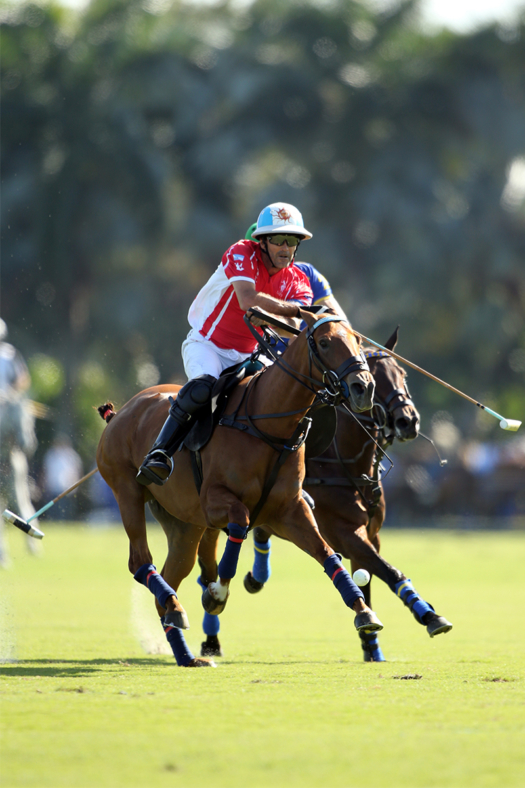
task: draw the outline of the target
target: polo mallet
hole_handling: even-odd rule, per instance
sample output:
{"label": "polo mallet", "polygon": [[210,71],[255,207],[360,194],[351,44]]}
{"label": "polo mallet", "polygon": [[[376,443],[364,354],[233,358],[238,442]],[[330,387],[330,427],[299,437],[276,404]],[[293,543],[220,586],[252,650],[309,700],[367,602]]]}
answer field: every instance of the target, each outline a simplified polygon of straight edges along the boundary
{"label": "polo mallet", "polygon": [[46,535],[37,528],[31,526],[30,522],[38,517],[52,507],[58,501],[67,495],[96,473],[99,468],[95,468],[71,486],[48,503],[35,513],[25,520],[7,509],[3,511],[3,517],[18,528],[34,538],[41,539]]}
{"label": "polo mallet", "polygon": [[352,328],[355,334],[365,341],[380,349],[404,364],[421,373],[470,402],[494,417],[499,420],[501,429],[516,432],[522,424],[521,421],[505,418],[488,407],[478,402],[474,399],[413,363],[365,336],[359,332]]}
{"label": "polo mallet", "polygon": [[[507,419],[454,387],[397,354],[393,351],[368,338],[352,327],[353,332],[363,340],[378,348],[399,361],[433,380],[453,392],[457,394],[499,420],[501,429],[516,432],[523,422],[517,420]],[[265,319],[267,323],[286,330],[291,333],[299,334],[300,332],[271,315],[269,316],[259,312],[256,308],[252,307],[249,311],[257,317]]]}

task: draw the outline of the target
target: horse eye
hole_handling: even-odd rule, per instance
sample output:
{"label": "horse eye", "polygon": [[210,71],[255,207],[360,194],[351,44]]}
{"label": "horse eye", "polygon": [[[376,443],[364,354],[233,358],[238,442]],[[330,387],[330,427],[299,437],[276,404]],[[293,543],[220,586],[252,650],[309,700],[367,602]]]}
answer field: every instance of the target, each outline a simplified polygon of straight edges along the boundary
{"label": "horse eye", "polygon": [[329,347],[329,343],[327,339],[323,338],[324,339],[320,339],[319,344],[322,349],[326,349]]}

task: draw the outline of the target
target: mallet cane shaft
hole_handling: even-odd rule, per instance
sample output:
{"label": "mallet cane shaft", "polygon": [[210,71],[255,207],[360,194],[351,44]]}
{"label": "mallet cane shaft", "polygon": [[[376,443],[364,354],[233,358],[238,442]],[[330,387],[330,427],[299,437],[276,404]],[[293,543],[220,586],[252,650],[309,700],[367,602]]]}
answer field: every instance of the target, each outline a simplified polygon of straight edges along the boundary
{"label": "mallet cane shaft", "polygon": [[58,501],[70,493],[96,473],[99,468],[95,468],[85,475],[74,484],[68,488],[32,515],[26,520],[7,510],[3,511],[3,516],[10,522],[21,530],[36,538],[43,538],[44,534],[40,530],[29,525],[31,521],[37,518],[53,506]]}
{"label": "mallet cane shaft", "polygon": [[[486,406],[437,377],[399,355],[393,351],[368,338],[352,327],[353,332],[363,340],[380,349],[401,362],[431,379],[470,402],[494,417],[499,420],[501,428],[508,431],[517,431],[523,422],[517,420],[507,419]],[[290,333],[296,334],[301,333],[297,330],[292,328],[274,316],[265,314],[258,311],[256,307],[251,307],[249,311],[258,318],[263,319],[269,324],[285,330]]]}
{"label": "mallet cane shaft", "polygon": [[95,474],[98,470],[98,468],[94,468],[94,469],[80,479],[74,484],[57,496],[25,521],[28,523],[42,514],[54,505],[58,501],[67,495]]}
{"label": "mallet cane shaft", "polygon": [[506,419],[502,416],[483,404],[449,384],[387,348],[370,339],[354,329],[352,329],[357,336],[369,343],[385,352],[399,361],[424,375],[482,409],[500,421],[500,427],[505,430],[512,431],[517,431],[522,423],[521,421]]}

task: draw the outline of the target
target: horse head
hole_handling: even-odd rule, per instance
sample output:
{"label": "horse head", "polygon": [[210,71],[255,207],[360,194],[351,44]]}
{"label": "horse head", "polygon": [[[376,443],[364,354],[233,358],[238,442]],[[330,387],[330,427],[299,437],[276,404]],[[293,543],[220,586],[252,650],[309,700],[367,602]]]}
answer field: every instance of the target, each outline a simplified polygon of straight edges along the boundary
{"label": "horse head", "polygon": [[307,323],[306,335],[308,343],[312,370],[317,369],[321,374],[321,380],[328,390],[337,398],[346,399],[355,412],[367,411],[372,407],[375,387],[375,382],[361,349],[361,341],[352,330],[350,324],[332,310],[327,310],[321,314],[314,314],[304,309],[300,309],[301,317]]}
{"label": "horse head", "polygon": [[[395,359],[383,351],[372,349],[366,349],[365,354],[376,382],[375,403],[384,410],[384,417],[391,434],[395,436],[399,441],[407,441],[415,439],[418,435],[420,422],[419,414],[410,396],[406,383],[406,373],[399,365]],[[393,351],[397,343],[399,325],[385,344],[385,348]]]}

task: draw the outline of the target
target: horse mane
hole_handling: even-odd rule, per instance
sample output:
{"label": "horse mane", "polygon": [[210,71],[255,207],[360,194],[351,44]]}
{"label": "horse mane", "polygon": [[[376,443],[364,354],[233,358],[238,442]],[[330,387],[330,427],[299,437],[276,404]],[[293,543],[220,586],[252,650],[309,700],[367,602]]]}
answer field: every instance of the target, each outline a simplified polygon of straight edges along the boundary
{"label": "horse mane", "polygon": [[116,414],[113,403],[108,402],[96,408],[97,410],[102,419],[104,419],[108,423]]}

